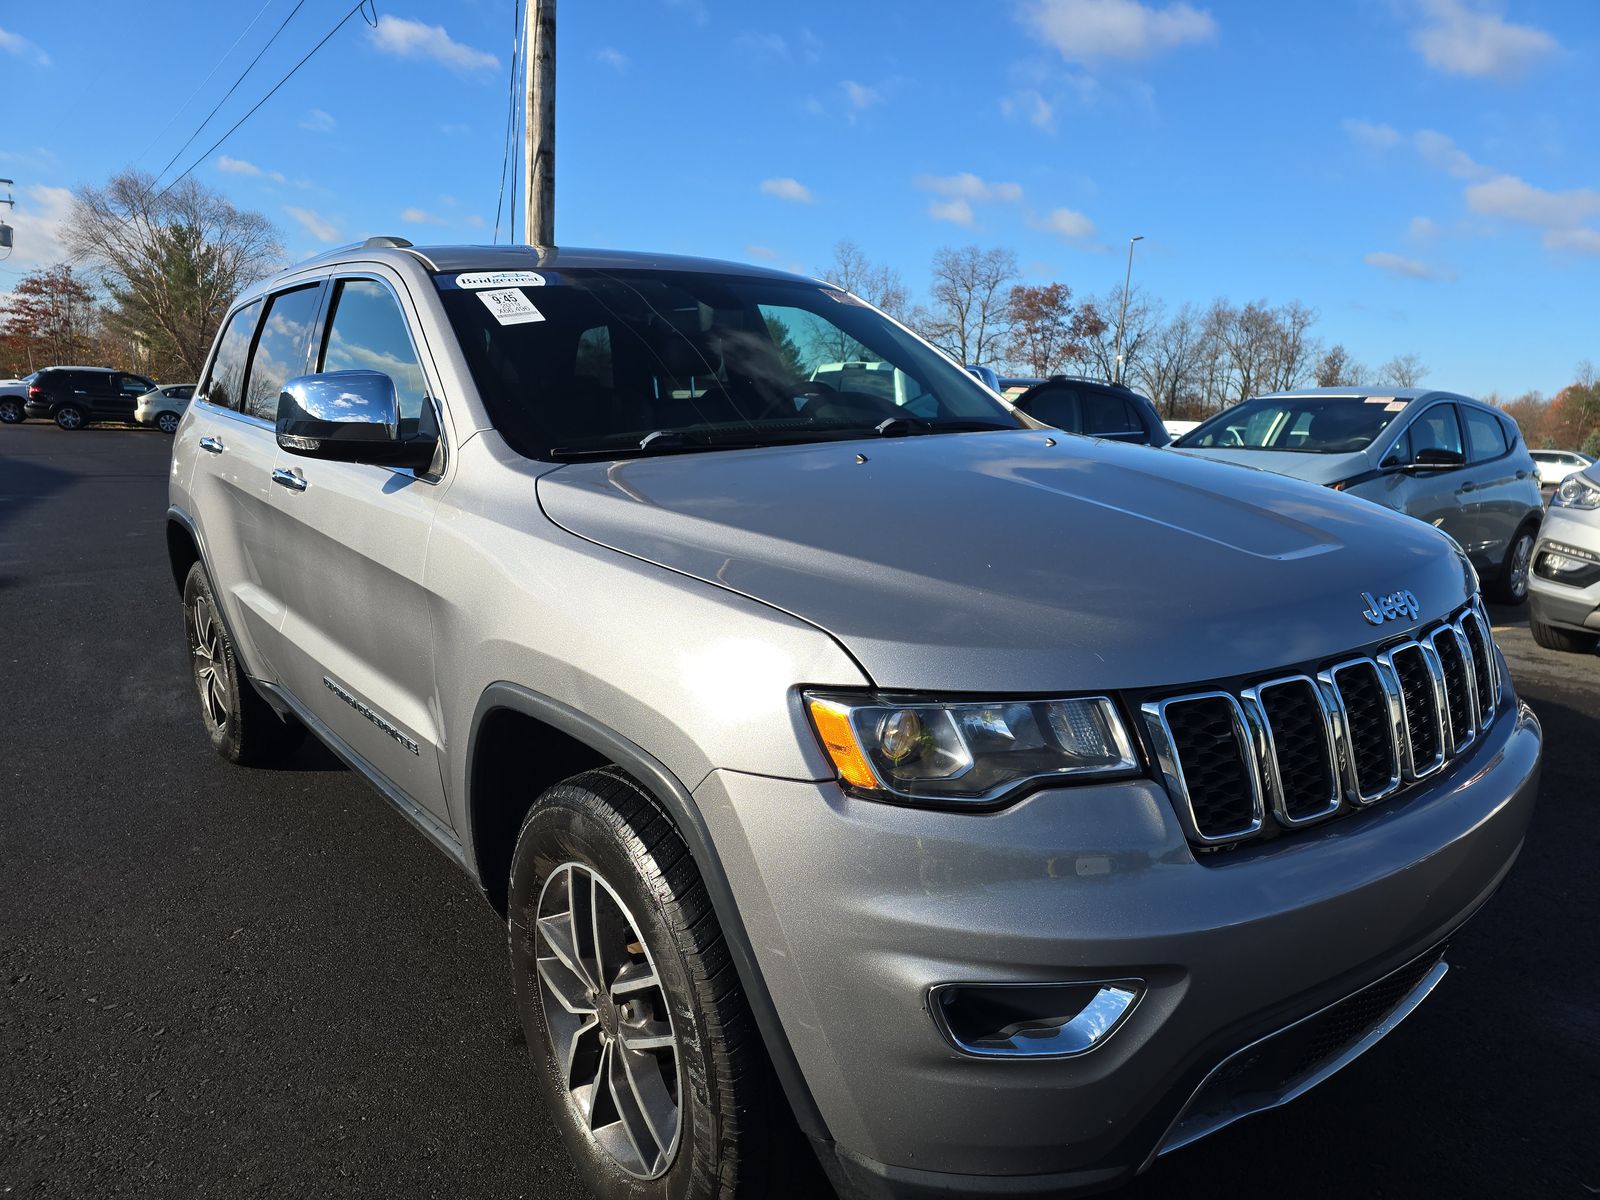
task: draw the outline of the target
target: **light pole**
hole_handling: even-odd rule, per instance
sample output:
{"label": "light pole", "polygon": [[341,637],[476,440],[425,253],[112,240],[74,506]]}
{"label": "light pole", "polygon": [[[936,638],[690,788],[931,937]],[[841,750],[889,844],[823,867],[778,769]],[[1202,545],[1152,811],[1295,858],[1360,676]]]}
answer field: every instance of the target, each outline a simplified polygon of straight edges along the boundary
{"label": "light pole", "polygon": [[1113,383],[1122,383],[1123,367],[1122,341],[1127,309],[1129,288],[1131,280],[1131,268],[1134,243],[1143,239],[1143,235],[1130,236],[1124,290],[1121,302],[1121,311],[1117,331]]}

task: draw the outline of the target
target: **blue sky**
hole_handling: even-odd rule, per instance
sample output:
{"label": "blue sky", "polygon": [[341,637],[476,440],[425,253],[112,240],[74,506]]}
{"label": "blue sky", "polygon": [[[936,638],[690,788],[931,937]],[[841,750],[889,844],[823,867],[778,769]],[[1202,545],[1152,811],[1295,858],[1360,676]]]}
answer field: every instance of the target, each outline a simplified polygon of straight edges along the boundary
{"label": "blue sky", "polygon": [[[897,268],[920,295],[936,248],[970,242],[1014,248],[1030,279],[1063,281],[1084,295],[1119,285],[1128,237],[1139,233],[1134,282],[1167,303],[1298,299],[1319,310],[1315,335],[1372,364],[1415,351],[1429,367],[1428,383],[1476,394],[1559,389],[1582,358],[1600,359],[1600,125],[1593,81],[1600,76],[1600,11],[1592,0],[1215,0],[1211,3],[1123,0],[813,0],[805,5],[726,0],[568,0],[559,27],[558,242],[698,253],[817,271],[841,237]],[[513,22],[511,0],[378,0],[378,28],[356,17],[194,173],[277,222],[293,258],[379,231],[423,241],[490,241],[496,212]],[[0,63],[9,84],[0,174],[15,177],[17,249],[0,267],[0,290],[22,269],[60,256],[52,235],[72,188],[129,165],[159,171],[294,6],[295,0],[144,0],[139,5],[70,0],[10,0],[0,12]],[[348,11],[349,0],[309,0],[167,177],[188,165]]]}

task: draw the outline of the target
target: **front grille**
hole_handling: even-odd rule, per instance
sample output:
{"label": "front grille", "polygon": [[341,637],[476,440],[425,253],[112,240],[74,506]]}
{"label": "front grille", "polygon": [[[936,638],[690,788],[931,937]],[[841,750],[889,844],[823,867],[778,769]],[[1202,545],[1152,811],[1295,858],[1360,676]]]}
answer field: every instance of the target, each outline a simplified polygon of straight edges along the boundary
{"label": "front grille", "polygon": [[1166,706],[1165,717],[1170,734],[1170,743],[1189,792],[1189,805],[1196,831],[1203,840],[1225,840],[1253,832],[1260,827],[1260,805],[1247,734],[1237,702],[1224,694],[1181,699]]}
{"label": "front grille", "polygon": [[1192,1142],[1252,1112],[1284,1102],[1330,1075],[1399,1022],[1427,993],[1420,988],[1439,967],[1445,948],[1440,947],[1350,996],[1229,1056],[1202,1082],[1162,1144],[1161,1154]]}
{"label": "front grille", "polygon": [[1391,665],[1400,687],[1412,773],[1418,776],[1429,773],[1442,764],[1443,750],[1433,672],[1421,646],[1409,645],[1390,652]]}
{"label": "front grille", "polygon": [[1349,806],[1370,805],[1441,769],[1453,755],[1465,750],[1492,719],[1499,682],[1486,619],[1475,605],[1448,621],[1375,655],[1339,661],[1313,674],[1287,676],[1239,688],[1192,693],[1143,703],[1142,711],[1157,760],[1189,839],[1204,846],[1241,841],[1263,832],[1267,806],[1282,826],[1291,827],[1317,822]]}

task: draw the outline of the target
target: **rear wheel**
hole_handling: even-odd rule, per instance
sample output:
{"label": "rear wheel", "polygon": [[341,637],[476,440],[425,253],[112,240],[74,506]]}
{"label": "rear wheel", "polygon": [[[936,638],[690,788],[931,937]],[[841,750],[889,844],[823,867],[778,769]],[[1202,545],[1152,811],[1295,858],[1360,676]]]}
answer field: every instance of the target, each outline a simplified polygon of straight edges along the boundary
{"label": "rear wheel", "polygon": [[509,936],[517,1003],[543,1097],[582,1179],[594,1195],[611,1200],[700,1200],[773,1195],[771,1134],[786,1117],[704,885],[677,830],[648,793],[618,768],[582,773],[547,790],[532,807],[519,836],[511,869]]}
{"label": "rear wheel", "polygon": [[180,418],[176,413],[168,412],[162,412],[156,419],[157,428],[162,432],[169,435],[175,434],[179,426]]}
{"label": "rear wheel", "polygon": [[1516,533],[1507,549],[1500,573],[1492,588],[1495,599],[1502,603],[1517,605],[1527,601],[1528,585],[1537,530],[1535,526],[1524,526]]}
{"label": "rear wheel", "polygon": [[0,397],[0,423],[21,423],[25,417],[22,400],[13,397]]}
{"label": "rear wheel", "polygon": [[284,720],[263,700],[240,669],[217,606],[211,584],[202,565],[197,562],[191,567],[184,586],[184,611],[191,667],[205,728],[214,747],[226,760],[243,765],[266,765],[286,757],[303,739],[306,730],[298,722]]}
{"label": "rear wheel", "polygon": [[64,404],[57,408],[54,415],[54,421],[61,428],[65,430],[76,430],[81,428],[87,423],[85,411],[73,404]]}
{"label": "rear wheel", "polygon": [[1600,633],[1592,633],[1545,624],[1536,617],[1530,617],[1530,627],[1535,643],[1544,648],[1563,652],[1593,653],[1600,644]]}

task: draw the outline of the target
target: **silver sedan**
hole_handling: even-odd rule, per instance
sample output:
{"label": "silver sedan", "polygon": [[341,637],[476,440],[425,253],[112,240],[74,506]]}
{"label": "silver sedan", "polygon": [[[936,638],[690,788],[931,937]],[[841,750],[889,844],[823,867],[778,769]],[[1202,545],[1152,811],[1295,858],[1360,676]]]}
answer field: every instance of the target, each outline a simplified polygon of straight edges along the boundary
{"label": "silver sedan", "polygon": [[134,421],[144,425],[154,425],[166,434],[175,434],[184,411],[187,407],[195,389],[195,384],[159,386],[141,395],[137,400],[134,412]]}

